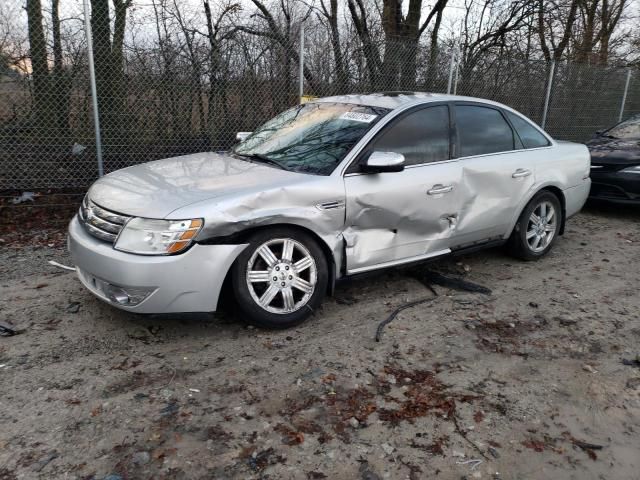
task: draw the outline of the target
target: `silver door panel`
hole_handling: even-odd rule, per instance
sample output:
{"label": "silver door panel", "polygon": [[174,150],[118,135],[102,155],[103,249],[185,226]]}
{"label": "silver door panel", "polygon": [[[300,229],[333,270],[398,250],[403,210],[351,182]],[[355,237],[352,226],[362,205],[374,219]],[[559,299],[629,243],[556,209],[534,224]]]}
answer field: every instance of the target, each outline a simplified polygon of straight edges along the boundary
{"label": "silver door panel", "polygon": [[460,166],[454,161],[408,167],[403,172],[363,175],[349,175],[345,177],[345,187],[347,202],[347,219],[344,233],[348,274],[384,265],[390,262],[401,263],[405,260],[422,257],[448,249],[451,237],[455,231],[462,201],[461,190],[462,176]]}
{"label": "silver door panel", "polygon": [[464,197],[462,204],[455,241],[455,246],[506,235],[514,215],[519,207],[520,201],[535,184],[535,157],[538,153],[520,150],[511,152],[464,158],[458,160],[462,168],[463,185],[461,190]]}

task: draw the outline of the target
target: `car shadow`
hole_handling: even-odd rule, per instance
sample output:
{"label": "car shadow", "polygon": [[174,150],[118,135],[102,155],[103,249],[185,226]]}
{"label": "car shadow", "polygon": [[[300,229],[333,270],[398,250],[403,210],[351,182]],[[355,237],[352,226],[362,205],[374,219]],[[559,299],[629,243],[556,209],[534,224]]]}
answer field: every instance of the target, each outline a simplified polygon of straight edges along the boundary
{"label": "car shadow", "polygon": [[[399,299],[404,298],[409,291],[418,295],[423,287],[426,295],[433,294],[428,282],[423,281],[421,273],[428,271],[434,271],[454,279],[476,280],[474,275],[465,270],[469,263],[474,264],[478,262],[514,262],[513,258],[507,255],[503,247],[494,247],[486,250],[461,255],[449,256],[365,273],[345,278],[337,282],[333,296],[328,296],[325,300],[325,307],[333,303],[334,308],[320,310],[320,317],[331,313],[336,308],[344,308],[360,302],[388,296],[390,291],[396,292]],[[197,338],[214,332],[217,339],[253,336],[257,332],[240,317],[228,290],[223,292],[222,304],[218,311],[210,313],[139,314],[117,310],[111,312],[111,317],[127,329],[136,329],[135,335],[146,336],[145,329],[149,334],[149,338],[166,339],[177,335],[184,338]],[[259,331],[275,333],[279,330],[257,329]],[[104,305],[100,308],[114,308]]]}
{"label": "car shadow", "polygon": [[[199,337],[215,331],[218,338],[249,336],[255,335],[255,329],[251,328],[241,317],[230,298],[222,298],[222,307],[214,313],[139,314],[117,310],[111,311],[110,316],[126,329],[135,330],[134,335],[159,339],[166,336]],[[421,262],[399,267],[375,271],[343,279],[336,284],[334,295],[325,298],[325,305],[336,303],[344,307],[367,299],[378,298],[387,294],[391,291],[397,291],[398,296],[407,293],[407,283],[420,282],[416,277],[419,270],[434,270],[457,277],[465,274],[459,264],[461,257],[452,257],[425,262]],[[320,316],[331,315],[326,309],[320,309]],[[275,333],[279,330],[256,329],[260,331]],[[114,308],[101,304],[100,308],[109,309]],[[430,293],[425,285],[425,293]]]}
{"label": "car shadow", "polygon": [[246,323],[232,313],[222,310],[210,313],[205,312],[197,313],[141,314],[118,310],[108,305],[100,305],[99,307],[112,323],[123,329],[129,337],[145,341],[150,340],[162,342],[174,337],[191,338],[197,338],[210,337],[209,332],[215,333],[215,337],[226,338],[230,337],[237,338],[247,327]]}

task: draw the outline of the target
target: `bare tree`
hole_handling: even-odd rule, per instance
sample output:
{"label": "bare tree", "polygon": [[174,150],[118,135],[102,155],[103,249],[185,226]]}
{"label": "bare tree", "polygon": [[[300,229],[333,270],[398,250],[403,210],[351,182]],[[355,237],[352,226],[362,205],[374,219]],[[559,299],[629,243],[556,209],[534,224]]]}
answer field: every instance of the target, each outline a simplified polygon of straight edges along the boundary
{"label": "bare tree", "polygon": [[115,143],[114,137],[125,137],[128,131],[124,122],[122,114],[125,100],[124,71],[124,63],[123,50],[127,10],[132,5],[132,0],[112,0],[114,11],[113,36],[111,32],[111,20],[109,0],[91,0],[91,25],[95,63],[96,80],[98,92],[98,100],[103,130],[103,137],[106,144]]}
{"label": "bare tree", "polygon": [[[219,131],[222,119],[215,116],[215,108],[216,104],[226,105],[226,84],[224,76],[220,75],[221,55],[221,43],[225,40],[230,39],[239,29],[235,27],[231,28],[224,27],[223,20],[229,15],[239,10],[240,6],[234,2],[229,2],[223,6],[214,23],[209,0],[204,0],[204,6],[207,28],[207,38],[209,45],[209,84],[208,107],[208,114],[209,124],[215,132]],[[217,119],[221,121],[216,122]]]}
{"label": "bare tree", "polygon": [[53,42],[53,68],[50,79],[49,87],[52,92],[51,98],[52,114],[55,118],[55,125],[62,137],[69,137],[69,131],[70,98],[72,85],[72,74],[65,69],[60,20],[59,13],[59,0],[51,0],[51,22]]}
{"label": "bare tree", "polygon": [[384,37],[384,58],[381,59],[380,49],[372,33],[372,20],[369,15],[369,10],[363,0],[347,0],[352,21],[360,40],[374,88],[397,89],[395,88],[414,89],[416,84],[417,58],[420,38],[434,20],[431,37],[431,52],[429,58],[429,71],[435,68],[437,58],[438,34],[447,0],[436,0],[425,19],[421,22],[423,0],[409,0],[406,14],[403,12],[403,0],[383,0],[380,15],[380,22]]}
{"label": "bare tree", "polygon": [[178,4],[177,0],[173,0],[173,10],[172,10],[185,41],[185,48],[192,71],[191,80],[193,90],[193,97],[197,106],[198,129],[200,133],[206,128],[206,120],[204,107],[203,94],[202,75],[203,63],[198,52],[198,47],[196,38],[197,30],[188,24],[182,13]]}
{"label": "bare tree", "polygon": [[[254,35],[266,37],[274,41],[283,51],[287,70],[291,69],[291,62],[298,64],[300,63],[299,54],[295,47],[295,34],[298,30],[294,30],[294,8],[285,0],[280,0],[280,11],[283,20],[280,24],[274,15],[262,0],[251,0],[257,9],[256,17],[262,19],[266,24],[266,28],[257,28],[241,25],[236,28],[242,31]],[[313,91],[317,88],[313,73],[306,64],[303,67],[303,75]],[[298,28],[309,17],[312,12],[312,8],[306,7],[306,11],[302,12],[300,20],[296,22]]]}
{"label": "bare tree", "polygon": [[485,0],[479,4],[478,9],[471,7],[475,0],[466,0],[467,10],[463,23],[462,40],[462,79],[471,79],[471,73],[482,58],[489,57],[491,53],[497,51],[503,54],[510,41],[510,35],[522,28],[526,21],[534,12],[535,5],[526,0],[521,0],[513,2],[490,0]]}
{"label": "bare tree", "polygon": [[50,99],[47,97],[48,89],[49,73],[46,44],[43,26],[42,8],[40,0],[27,0],[27,6],[28,28],[33,85],[33,99],[34,111],[36,120],[40,126],[44,126],[49,119],[49,114],[48,103]]}
{"label": "bare tree", "polygon": [[[382,77],[384,84],[388,88],[396,85],[401,88],[410,89],[415,88],[416,76],[416,62],[420,37],[429,26],[434,18],[441,19],[442,13],[449,0],[437,0],[429,12],[425,20],[421,24],[422,6],[422,0],[409,0],[406,16],[403,12],[403,0],[383,0],[382,19],[382,25],[385,37],[385,53],[382,71]],[[438,23],[436,31],[440,28]]]}
{"label": "bare tree", "polygon": [[544,56],[547,61],[553,60],[558,61],[563,57],[572,37],[578,13],[578,7],[582,0],[571,0],[570,2],[550,0],[539,0],[537,12],[537,27],[540,46]]}
{"label": "bare tree", "polygon": [[369,81],[372,89],[377,88],[379,74],[382,68],[382,63],[378,46],[373,36],[367,9],[362,0],[348,0],[348,8],[356,31],[359,38],[369,74]]}
{"label": "bare tree", "polygon": [[612,36],[618,26],[627,5],[626,0],[579,0],[580,28],[575,37],[575,60],[579,63],[593,63],[606,64],[609,57]]}
{"label": "bare tree", "polygon": [[[432,89],[437,76],[437,70],[439,51],[439,35],[443,17],[444,11],[447,5],[447,1],[436,2],[436,3],[432,10],[435,14],[435,19],[434,24],[431,30],[429,49],[429,57],[427,77],[427,88]],[[426,24],[428,27],[429,23]]]}
{"label": "bare tree", "polygon": [[[345,63],[340,36],[339,17],[338,0],[325,0],[320,0],[320,9],[321,15],[326,21],[328,26],[333,54],[336,74],[337,88],[339,92],[343,93],[348,91],[348,79],[347,67]],[[329,6],[327,8],[327,1]]]}
{"label": "bare tree", "polygon": [[59,6],[59,0],[51,0],[51,33],[53,42],[53,68],[49,67],[49,56],[47,48],[47,39],[43,25],[44,21],[42,6],[40,0],[28,0],[27,7],[31,68],[33,83],[33,111],[36,124],[41,128],[46,128],[51,136],[68,137],[69,119],[69,100],[71,92],[71,76],[64,65],[64,59],[61,30],[61,24],[58,10]]}

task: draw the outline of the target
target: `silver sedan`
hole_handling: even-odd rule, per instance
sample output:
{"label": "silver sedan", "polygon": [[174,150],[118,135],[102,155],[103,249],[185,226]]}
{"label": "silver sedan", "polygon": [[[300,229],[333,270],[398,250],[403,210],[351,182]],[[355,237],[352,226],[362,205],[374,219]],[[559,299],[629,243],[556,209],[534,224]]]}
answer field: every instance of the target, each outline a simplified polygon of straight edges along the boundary
{"label": "silver sedan", "polygon": [[518,258],[535,261],[545,255],[563,232],[566,220],[580,210],[589,194],[590,155],[585,145],[555,141],[524,116],[504,105],[482,99],[423,93],[396,92],[324,98],[289,109],[252,132],[239,133],[240,144],[227,153],[206,152],[132,166],[109,174],[94,183],[69,228],[69,246],[81,281],[91,292],[112,305],[132,312],[151,313],[215,311],[223,285],[229,286],[244,319],[265,327],[282,328],[300,323],[316,309],[340,277],[505,243]]}

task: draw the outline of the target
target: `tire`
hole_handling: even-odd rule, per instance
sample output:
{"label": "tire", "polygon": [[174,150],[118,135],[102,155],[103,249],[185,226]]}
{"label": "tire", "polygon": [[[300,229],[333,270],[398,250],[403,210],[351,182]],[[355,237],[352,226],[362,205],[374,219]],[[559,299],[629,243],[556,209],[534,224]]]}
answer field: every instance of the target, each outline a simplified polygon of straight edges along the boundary
{"label": "tire", "polygon": [[[557,196],[549,191],[542,191],[535,195],[523,210],[515,226],[508,243],[510,253],[517,258],[527,261],[538,260],[548,253],[558,237],[563,220],[561,204]],[[541,219],[543,223],[536,223],[535,218]]]}
{"label": "tire", "polygon": [[275,227],[258,231],[247,239],[248,247],[238,256],[231,269],[231,284],[241,318],[245,321],[260,327],[275,329],[283,329],[298,325],[308,318],[320,305],[327,291],[328,279],[328,270],[327,261],[322,250],[315,240],[308,234],[293,228]]}

